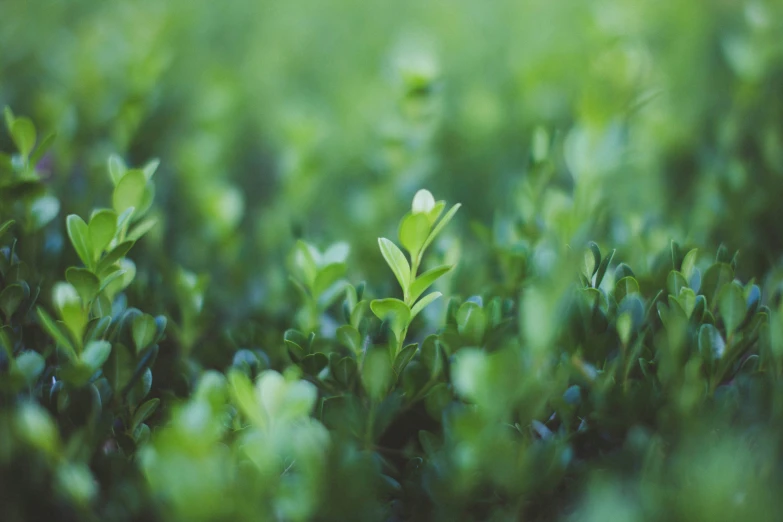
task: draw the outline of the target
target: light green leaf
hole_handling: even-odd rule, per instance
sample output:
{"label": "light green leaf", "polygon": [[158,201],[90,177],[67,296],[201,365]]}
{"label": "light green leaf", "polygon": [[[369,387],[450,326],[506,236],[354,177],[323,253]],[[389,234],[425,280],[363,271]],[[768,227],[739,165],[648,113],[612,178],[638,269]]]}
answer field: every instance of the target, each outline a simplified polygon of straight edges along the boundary
{"label": "light green leaf", "polygon": [[336,334],[337,340],[357,354],[359,354],[362,350],[362,342],[360,333],[354,326],[348,325],[342,325],[337,329]]}
{"label": "light green leaf", "polygon": [[0,292],[0,311],[1,309],[8,320],[15,312],[24,298],[24,288],[19,284],[10,284]]}
{"label": "light green leaf", "polygon": [[61,318],[71,333],[78,346],[81,345],[84,329],[88,320],[88,314],[84,308],[79,294],[73,285],[69,283],[59,282],[53,286],[53,302]]}
{"label": "light green leaf", "polygon": [[31,155],[29,159],[31,165],[34,166],[39,162],[46,152],[50,149],[52,144],[56,138],[56,133],[50,133],[43,138],[38,145],[35,150]]}
{"label": "light green leaf", "polygon": [[381,252],[387,263],[396,277],[405,294],[407,294],[409,286],[411,269],[409,263],[400,249],[392,242],[385,238],[379,238],[378,241]]}
{"label": "light green leaf", "polygon": [[94,299],[99,290],[100,282],[97,277],[90,271],[84,268],[69,267],[66,271],[66,280],[75,288],[81,299],[83,304],[86,305]]}
{"label": "light green leaf", "polygon": [[66,222],[67,232],[73,246],[78,256],[87,268],[93,268],[93,258],[92,254],[93,250],[90,240],[90,236],[88,226],[80,216],[72,214],[67,217]]}
{"label": "light green leaf", "polygon": [[426,250],[435,238],[451,220],[454,216],[461,206],[461,204],[457,202],[446,214],[437,224],[431,232],[421,249],[422,251]]}
{"label": "light green leaf", "polygon": [[14,119],[10,126],[9,131],[14,142],[21,155],[27,159],[35,146],[36,138],[36,132],[32,121],[24,117]]}
{"label": "light green leaf", "polygon": [[156,158],[149,161],[142,169],[144,173],[147,180],[149,181],[155,173],[160,164],[160,160]]}
{"label": "light green leaf", "polygon": [[27,385],[30,386],[36,381],[45,368],[45,360],[41,355],[33,351],[25,351],[18,356],[15,361],[16,368],[24,378]]}
{"label": "light green leaf", "polygon": [[313,284],[312,291],[313,297],[317,299],[343,276],[346,270],[346,267],[344,263],[332,263],[316,271],[318,272]]}
{"label": "light green leaf", "polygon": [[439,292],[433,292],[425,296],[412,307],[410,320],[412,321],[424,308],[437,299],[443,295]]}
{"label": "light green leaf", "polygon": [[66,352],[72,360],[77,358],[74,346],[72,342],[61,328],[59,323],[54,321],[54,320],[40,305],[36,310],[39,322],[44,329],[55,342],[59,346],[66,350]]}
{"label": "light green leaf", "polygon": [[112,347],[108,341],[102,340],[95,340],[97,341],[92,341],[86,345],[81,357],[82,362],[89,367],[92,373],[100,369],[109,357]]}
{"label": "light green leaf", "polygon": [[461,336],[466,337],[471,343],[480,343],[484,335],[486,327],[486,318],[483,309],[477,304],[471,301],[466,301],[458,308],[456,316],[458,331]]}
{"label": "light green leaf", "polygon": [[94,213],[91,218],[88,225],[90,243],[92,247],[92,256],[94,261],[98,260],[117,232],[117,213],[111,210],[103,209]]}
{"label": "light green leaf", "polygon": [[744,319],[747,311],[746,304],[742,289],[735,283],[730,283],[723,286],[718,295],[718,303],[719,311],[725,325],[727,336],[731,336]]}
{"label": "light green leaf", "polygon": [[145,192],[147,185],[147,180],[143,171],[134,169],[126,171],[117,184],[114,190],[112,202],[115,211],[121,213],[131,207],[136,209],[135,215],[139,215],[142,213],[141,206],[144,204]]}
{"label": "light green leaf", "polygon": [[698,255],[698,249],[691,249],[684,257],[681,266],[681,272],[688,281],[691,277],[695,268]]}
{"label": "light green leaf", "polygon": [[400,242],[409,253],[412,259],[416,258],[427,238],[430,230],[430,225],[426,214],[414,214],[408,213],[401,221],[398,234]]}
{"label": "light green leaf", "polygon": [[125,164],[121,158],[115,154],[111,154],[108,159],[108,169],[110,177],[114,186],[116,187],[121,179],[125,174],[127,170]]}
{"label": "light green leaf", "polygon": [[387,299],[373,300],[371,303],[371,309],[376,316],[382,320],[388,320],[392,330],[399,339],[403,329],[407,327],[410,322],[411,316],[411,310],[403,301],[392,298],[385,298]]}
{"label": "light green leaf", "polygon": [[158,220],[157,218],[147,218],[138,224],[127,234],[126,239],[132,241],[136,241],[142,237],[150,231],[157,224]]}
{"label": "light green leaf", "polygon": [[414,301],[428,288],[438,279],[450,271],[453,267],[453,265],[441,265],[425,272],[418,276],[411,284],[410,289],[409,300]]}
{"label": "light green leaf", "polygon": [[615,288],[615,298],[618,305],[628,295],[634,293],[639,293],[640,291],[639,285],[636,279],[632,276],[626,276],[617,281]]}

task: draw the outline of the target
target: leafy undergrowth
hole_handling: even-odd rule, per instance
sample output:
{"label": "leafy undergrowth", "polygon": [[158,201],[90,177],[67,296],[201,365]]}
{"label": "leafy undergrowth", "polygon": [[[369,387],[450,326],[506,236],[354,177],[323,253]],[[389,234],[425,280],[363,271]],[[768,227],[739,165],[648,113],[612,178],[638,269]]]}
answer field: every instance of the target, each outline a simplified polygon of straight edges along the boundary
{"label": "leafy undergrowth", "polygon": [[[114,189],[90,215],[59,218],[61,202],[36,169],[51,139],[39,138],[31,121],[6,111],[6,124],[17,150],[0,158],[0,345],[0,507],[5,521],[40,520],[395,520],[775,520],[783,505],[775,491],[783,485],[780,454],[783,437],[783,278],[774,272],[743,282],[734,275],[741,257],[723,248],[714,253],[677,245],[662,253],[636,252],[648,264],[631,268],[618,253],[591,243],[569,246],[540,229],[514,244],[499,244],[491,234],[482,235],[495,283],[478,296],[449,295],[449,277],[485,268],[457,265],[458,257],[440,244],[460,209],[419,190],[399,224],[397,238],[379,238],[376,263],[386,263],[397,286],[355,280],[349,269],[350,245],[344,241],[321,249],[300,239],[290,256],[290,302],[279,303],[280,316],[249,318],[235,325],[208,305],[208,277],[160,263],[144,242],[159,226],[154,209],[156,160],[134,169],[112,155],[105,169]],[[68,243],[57,256],[57,240]]]}

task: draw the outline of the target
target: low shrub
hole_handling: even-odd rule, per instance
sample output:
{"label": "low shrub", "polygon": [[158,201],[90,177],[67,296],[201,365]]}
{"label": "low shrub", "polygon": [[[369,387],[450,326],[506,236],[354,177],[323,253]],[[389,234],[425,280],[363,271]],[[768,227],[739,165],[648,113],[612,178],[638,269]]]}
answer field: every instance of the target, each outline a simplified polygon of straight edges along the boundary
{"label": "low shrub", "polygon": [[[277,303],[278,316],[242,317],[209,307],[208,278],[167,262],[156,251],[165,214],[154,208],[156,160],[136,169],[111,155],[105,172],[113,190],[90,215],[59,217],[62,203],[39,170],[51,138],[40,138],[32,122],[7,110],[4,118],[16,151],[0,157],[0,345],[0,507],[4,520],[563,520],[775,520],[783,505],[774,492],[783,482],[780,454],[783,431],[783,277],[775,270],[744,281],[737,276],[742,257],[722,246],[715,254],[673,242],[661,254],[640,248],[628,256],[579,239],[579,215],[559,213],[546,191],[510,223],[499,217],[490,228],[474,223],[475,249],[461,248],[447,228],[459,209],[418,190],[393,239],[380,238],[374,263],[389,271],[387,280],[361,282],[351,273],[350,244],[342,241],[324,248],[300,239],[289,257],[288,301]],[[453,295],[454,274],[481,282],[475,295]]]}

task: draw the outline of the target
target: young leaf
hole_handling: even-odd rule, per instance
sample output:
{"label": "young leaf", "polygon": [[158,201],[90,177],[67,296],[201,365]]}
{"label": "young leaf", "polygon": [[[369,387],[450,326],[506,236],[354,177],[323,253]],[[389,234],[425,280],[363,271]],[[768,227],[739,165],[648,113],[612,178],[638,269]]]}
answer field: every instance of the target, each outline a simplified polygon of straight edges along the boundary
{"label": "young leaf", "polygon": [[122,177],[124,176],[127,169],[122,159],[116,154],[111,154],[108,159],[108,169],[110,177],[114,186],[116,187]]}
{"label": "young leaf", "polygon": [[28,118],[21,117],[14,119],[10,126],[9,131],[14,142],[21,155],[27,159],[35,146],[36,138],[36,133],[34,125]]}
{"label": "young leaf", "polygon": [[99,369],[100,369],[109,357],[112,347],[108,341],[102,340],[94,341],[87,344],[81,356],[81,361],[85,363],[90,369],[92,374]]}
{"label": "young leaf", "polygon": [[405,294],[407,294],[409,286],[411,269],[409,263],[400,249],[392,242],[385,238],[379,238],[378,241],[381,252],[387,263],[396,277]]}
{"label": "young leaf", "polygon": [[387,299],[373,300],[371,303],[371,309],[376,316],[380,319],[389,321],[393,332],[399,338],[403,329],[407,327],[410,322],[411,314],[410,308],[402,301],[392,298],[385,298]]}
{"label": "young leaf", "polygon": [[342,325],[337,329],[336,334],[337,340],[357,354],[362,351],[362,345],[360,333],[354,326],[348,325]]}
{"label": "young leaf", "polygon": [[0,311],[1,309],[8,320],[14,313],[24,298],[24,288],[19,284],[10,284],[0,293]]}
{"label": "young leaf", "polygon": [[395,358],[393,365],[394,373],[399,376],[414,357],[418,348],[418,343],[414,343],[406,346],[400,351]]}
{"label": "young leaf", "polygon": [[88,226],[80,216],[71,213],[66,220],[67,232],[73,246],[78,256],[87,268],[93,268],[93,258],[92,254],[93,250],[90,240],[90,236]]}
{"label": "young leaf", "polygon": [[435,201],[433,196],[427,189],[420,189],[415,195],[412,202],[412,214],[419,214],[421,213],[426,214],[430,212],[435,206]]}
{"label": "young leaf", "polygon": [[132,323],[132,336],[137,353],[139,353],[153,343],[157,334],[157,325],[154,318],[150,315],[146,314],[135,316]]}
{"label": "young leaf", "polygon": [[411,310],[411,314],[410,319],[411,321],[428,305],[433,302],[437,299],[443,295],[439,292],[432,292],[424,297],[419,301],[415,304]]}
{"label": "young leaf", "polygon": [[457,311],[457,323],[458,331],[461,336],[466,337],[471,343],[480,343],[484,335],[486,327],[486,318],[483,309],[475,303],[470,301],[466,301],[461,305]]}
{"label": "young leaf", "polygon": [[634,293],[639,293],[640,291],[639,285],[635,278],[631,276],[627,276],[617,281],[615,288],[615,298],[618,304],[622,302],[626,295]]}
{"label": "young leaf", "polygon": [[438,279],[450,271],[453,267],[453,265],[441,265],[423,273],[412,282],[410,286],[409,300],[413,302],[428,288]]}
{"label": "young leaf", "polygon": [[117,184],[114,190],[112,201],[114,210],[118,213],[122,213],[127,209],[133,206],[136,210],[136,215],[141,214],[141,206],[144,204],[145,190],[147,186],[147,179],[143,171],[134,169],[126,171]]}
{"label": "young leaf", "polygon": [[401,221],[398,233],[400,242],[409,253],[412,259],[416,258],[428,236],[430,229],[430,225],[426,214],[416,214],[408,213]]}
{"label": "young leaf", "polygon": [[458,203],[452,207],[440,221],[436,224],[434,228],[429,235],[427,239],[421,249],[421,251],[425,251],[435,238],[451,220],[462,204]]}
{"label": "young leaf", "polygon": [[160,399],[156,398],[153,398],[140,405],[135,411],[131,425],[131,431],[135,431],[136,428],[153,414],[160,404]]}
{"label": "young leaf", "polygon": [[104,209],[98,211],[91,216],[88,226],[90,242],[92,249],[92,256],[94,261],[98,260],[105,249],[114,237],[117,231],[117,213],[111,210]]}
{"label": "young leaf", "polygon": [[65,271],[66,279],[77,291],[84,305],[86,305],[94,299],[99,290],[100,282],[94,274],[88,270],[83,268],[70,267]]}
{"label": "young leaf", "polygon": [[138,225],[137,225],[127,234],[126,239],[132,241],[136,241],[142,237],[153,228],[157,224],[158,220],[155,218],[148,218],[140,222]]}
{"label": "young leaf", "polygon": [[744,319],[746,315],[746,301],[743,295],[742,290],[736,283],[730,283],[723,286],[718,296],[718,303],[719,311],[725,326],[727,336],[731,336]]}
{"label": "young leaf", "polygon": [[71,360],[76,359],[76,353],[72,342],[58,324],[40,305],[36,310],[39,322],[46,332],[50,335],[57,345],[65,349]]}

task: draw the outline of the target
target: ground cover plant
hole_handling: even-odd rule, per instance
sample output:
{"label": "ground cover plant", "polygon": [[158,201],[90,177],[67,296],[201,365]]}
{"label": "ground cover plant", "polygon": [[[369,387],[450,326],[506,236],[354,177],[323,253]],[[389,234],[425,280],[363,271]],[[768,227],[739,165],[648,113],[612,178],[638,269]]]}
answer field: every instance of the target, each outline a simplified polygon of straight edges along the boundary
{"label": "ground cover plant", "polygon": [[783,281],[779,195],[783,189],[782,6],[772,1],[708,3],[605,1],[454,3],[420,2],[233,2],[221,7],[182,1],[60,2],[7,0],[0,10],[0,103],[4,108],[0,145],[0,520],[234,521],[779,520],[783,479]]}

